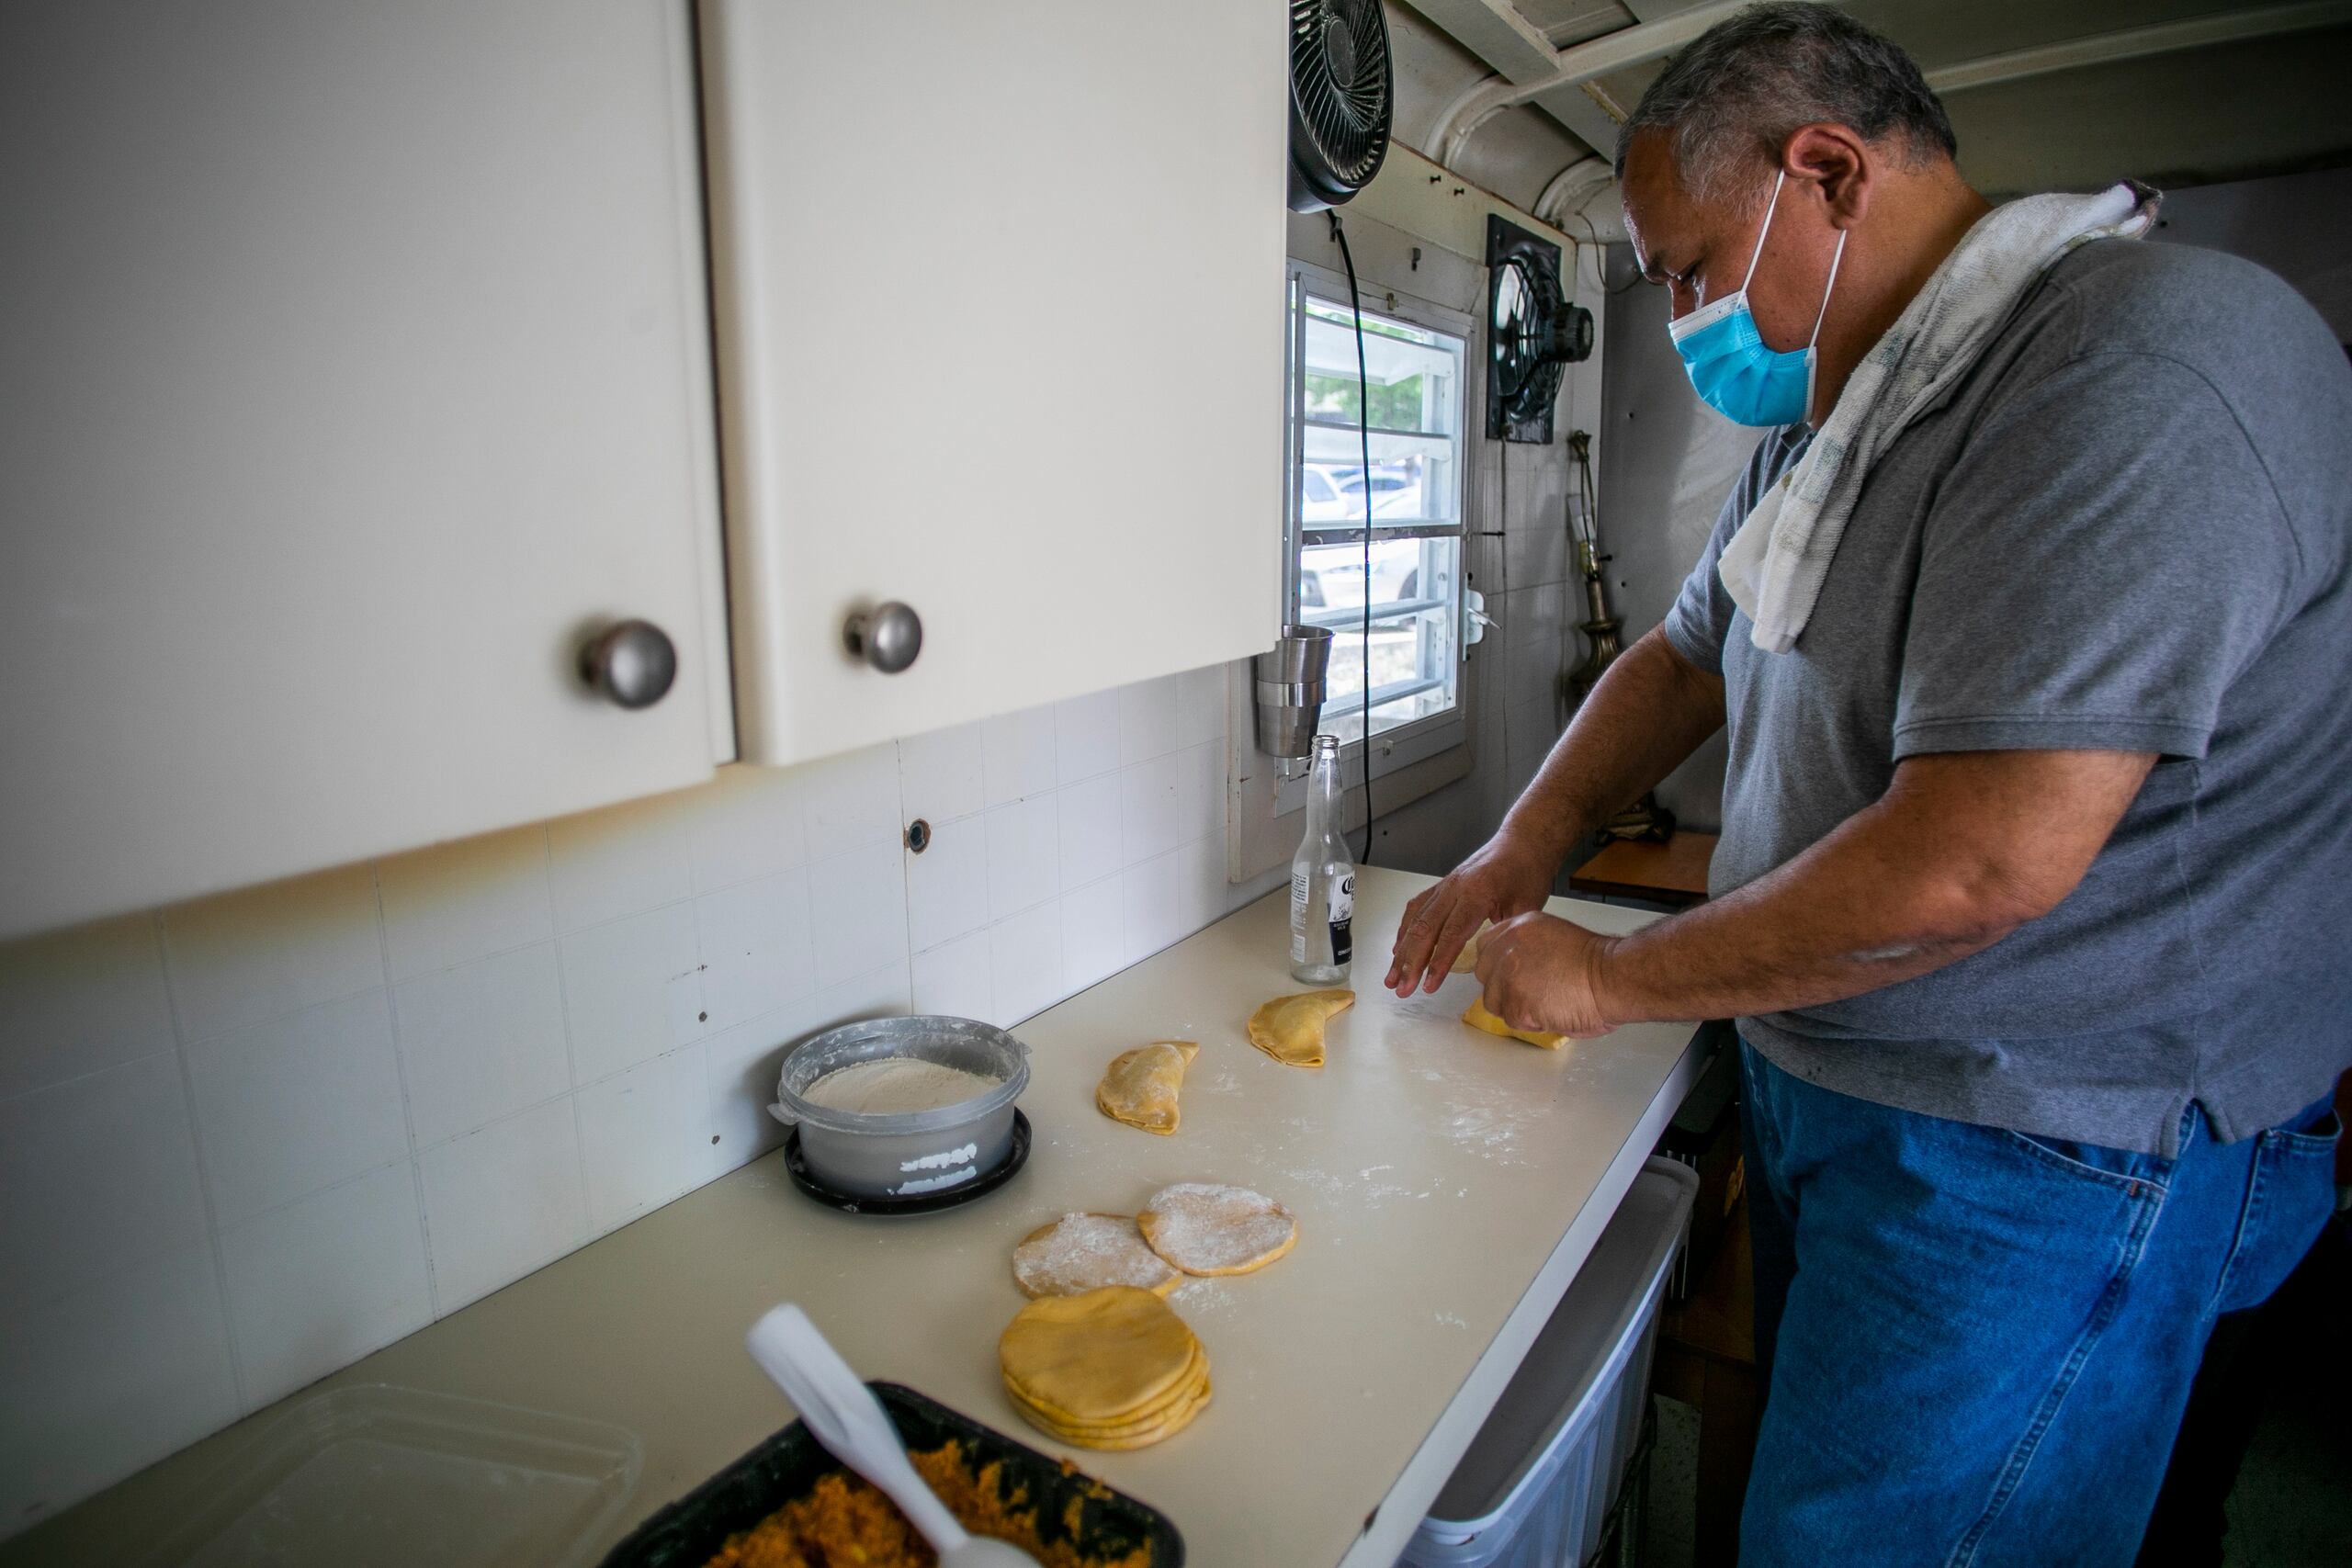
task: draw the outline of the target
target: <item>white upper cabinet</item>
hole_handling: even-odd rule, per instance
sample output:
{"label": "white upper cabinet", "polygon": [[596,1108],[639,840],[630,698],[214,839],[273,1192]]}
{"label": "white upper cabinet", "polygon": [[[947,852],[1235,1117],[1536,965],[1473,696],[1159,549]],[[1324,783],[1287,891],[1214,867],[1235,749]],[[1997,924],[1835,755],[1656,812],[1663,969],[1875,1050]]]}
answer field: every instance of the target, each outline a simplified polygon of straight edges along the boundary
{"label": "white upper cabinet", "polygon": [[[1269,0],[1191,0],[1178,6],[1076,0],[911,0],[888,5],[707,0],[701,17],[738,714],[746,758],[785,761],[1251,652],[1272,642],[1279,617],[1287,92],[1284,7]],[[894,600],[921,618],[921,655],[902,673],[879,673],[844,649],[846,617]]]}
{"label": "white upper cabinet", "polygon": [[[657,0],[78,0],[0,9],[0,935],[643,795],[704,778],[729,747],[690,13]],[[650,621],[675,647],[675,688],[638,712],[590,694],[575,669],[583,640],[619,618]],[[901,301],[886,311],[899,342],[923,330]],[[833,298],[821,310],[860,315],[874,302]]]}

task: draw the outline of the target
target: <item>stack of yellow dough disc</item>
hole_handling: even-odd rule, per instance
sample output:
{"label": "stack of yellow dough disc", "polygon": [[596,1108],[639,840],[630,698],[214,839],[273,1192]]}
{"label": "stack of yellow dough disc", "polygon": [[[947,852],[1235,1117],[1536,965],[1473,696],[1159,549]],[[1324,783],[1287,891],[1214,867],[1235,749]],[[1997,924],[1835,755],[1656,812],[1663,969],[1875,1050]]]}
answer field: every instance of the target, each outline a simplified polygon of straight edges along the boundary
{"label": "stack of yellow dough disc", "polygon": [[1211,1395],[1207,1356],[1189,1326],[1159,1295],[1140,1288],[1114,1285],[1076,1295],[1042,1297],[1024,1305],[1000,1339],[1001,1370],[1009,1397],[1020,1415],[1043,1432],[1076,1446],[1104,1450],[1135,1450],[1160,1441],[1186,1426],[1207,1403]]}

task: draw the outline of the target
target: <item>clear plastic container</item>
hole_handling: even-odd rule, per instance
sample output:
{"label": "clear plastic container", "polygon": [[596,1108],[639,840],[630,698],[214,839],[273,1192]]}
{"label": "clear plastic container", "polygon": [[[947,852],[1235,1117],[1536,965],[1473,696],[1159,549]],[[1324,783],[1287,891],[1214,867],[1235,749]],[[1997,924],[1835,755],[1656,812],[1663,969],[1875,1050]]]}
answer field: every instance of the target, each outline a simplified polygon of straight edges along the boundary
{"label": "clear plastic container", "polygon": [[1579,1272],[1398,1561],[1414,1568],[1581,1568],[1597,1550],[1646,1414],[1651,1364],[1665,1290],[1698,1190],[1696,1173],[1671,1159],[1648,1159]]}
{"label": "clear plastic container", "polygon": [[364,1384],[325,1390],[288,1408],[201,1482],[187,1517],[139,1562],[147,1568],[561,1568],[581,1562],[634,1492],[643,1463],[639,1439],[623,1428],[578,1418],[391,1385]]}

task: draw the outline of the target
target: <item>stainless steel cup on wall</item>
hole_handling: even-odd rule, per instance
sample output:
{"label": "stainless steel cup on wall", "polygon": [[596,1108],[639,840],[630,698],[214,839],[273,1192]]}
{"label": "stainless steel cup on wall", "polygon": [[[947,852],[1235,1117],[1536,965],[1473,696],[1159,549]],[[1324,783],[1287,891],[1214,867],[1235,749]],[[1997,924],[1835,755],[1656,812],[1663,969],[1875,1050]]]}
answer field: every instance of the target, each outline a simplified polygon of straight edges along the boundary
{"label": "stainless steel cup on wall", "polygon": [[1323,702],[1333,633],[1327,628],[1288,624],[1272,649],[1256,656],[1253,661],[1257,744],[1260,750],[1274,757],[1292,760],[1310,757]]}

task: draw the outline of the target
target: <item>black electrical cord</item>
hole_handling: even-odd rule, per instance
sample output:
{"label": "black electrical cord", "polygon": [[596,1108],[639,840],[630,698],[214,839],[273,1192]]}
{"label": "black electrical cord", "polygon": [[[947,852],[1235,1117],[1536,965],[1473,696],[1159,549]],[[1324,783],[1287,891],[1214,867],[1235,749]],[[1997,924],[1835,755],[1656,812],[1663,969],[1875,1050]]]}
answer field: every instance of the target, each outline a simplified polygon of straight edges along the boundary
{"label": "black electrical cord", "polygon": [[1374,486],[1369,454],[1369,406],[1368,374],[1358,283],[1350,248],[1337,210],[1328,213],[1332,235],[1340,247],[1348,279],[1359,368],[1359,413],[1361,475],[1364,499],[1363,553],[1363,581],[1360,643],[1363,664],[1363,769],[1366,815],[1364,850],[1359,864],[1368,866],[1372,862],[1374,818],[1371,785],[1372,765],[1372,673],[1370,664],[1370,637],[1373,601],[1372,556]]}

